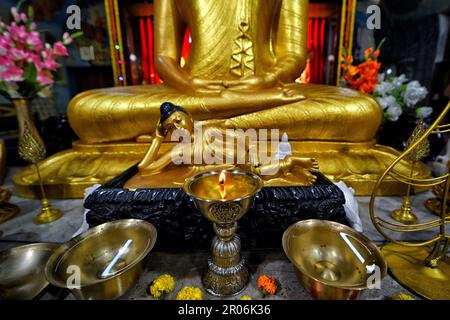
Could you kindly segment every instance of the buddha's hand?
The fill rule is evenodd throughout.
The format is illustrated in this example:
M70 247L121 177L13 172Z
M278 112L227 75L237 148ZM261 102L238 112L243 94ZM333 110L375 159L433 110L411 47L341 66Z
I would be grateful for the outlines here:
M231 89L227 89L222 91L220 95L223 98L231 100L240 101L250 101L261 105L265 104L270 106L270 107L298 102L307 99L302 93L299 88L293 87L276 87L274 88L264 89L256 91L246 91Z
M233 80L223 81L224 86L231 89L235 90L250 91L256 91L264 89L273 88L281 85L281 84L275 75L271 73L268 73L264 75L254 75L244 78L237 80Z
M225 88L222 80L209 80L196 77L192 77L194 78L189 79L188 86L191 92L196 94L209 95L219 95Z

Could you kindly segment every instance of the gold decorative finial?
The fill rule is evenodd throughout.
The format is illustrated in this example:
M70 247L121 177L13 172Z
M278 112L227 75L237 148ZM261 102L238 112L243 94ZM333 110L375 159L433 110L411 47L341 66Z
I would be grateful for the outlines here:
M417 145L407 156L411 161L415 163L423 158L429 154L430 148L430 144L428 140L429 139L425 139ZM420 119L408 140L406 145L406 149L408 148L421 138L425 134L426 130L423 119Z
M32 100L28 99L12 99L12 102L16 109L19 125L19 136L18 151L21 158L31 163L35 166L41 193L41 211L35 218L35 223L40 224L49 223L58 219L62 216L62 212L52 207L46 196L41 175L38 164L39 161L45 159L46 153L45 145L31 118L31 106Z

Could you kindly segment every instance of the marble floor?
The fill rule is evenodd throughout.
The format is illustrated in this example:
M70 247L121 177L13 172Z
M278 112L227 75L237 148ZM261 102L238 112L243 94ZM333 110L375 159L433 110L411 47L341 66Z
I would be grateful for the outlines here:
M20 213L12 219L0 225L0 250L32 242L47 242L62 243L70 239L83 223L84 210L82 199L72 200L52 200L53 205L64 212L64 217L52 223L44 225L37 225L32 222L40 207L39 201L13 196L10 202L20 207ZM177 291L185 285L201 287L201 274L204 268L208 252L199 251L191 253L151 252L145 261L145 270L138 282L122 299L151 299L146 292L148 284L157 276L164 273L170 273L176 278L176 290L167 296L168 299L175 298ZM268 274L277 278L282 285L281 293L269 299L311 299L308 293L304 291L297 281L294 267L287 259L282 251L253 251L244 253L248 260L252 273L252 278L249 285L243 293L256 299L261 297L256 285L256 280L260 274ZM382 282L381 290L366 290L360 299L385 299L398 293L403 292L415 297L412 293L402 287L388 275ZM386 243L385 239L376 231L371 222L369 215L369 197L358 197L359 210L364 230L363 233L380 246ZM424 222L435 218L435 216L429 213L423 205L424 201L432 196L431 192L426 192L412 197L412 205L417 216ZM379 216L385 216L393 210L400 207L402 198L398 197L379 197L376 203L377 212ZM416 233L407 237L398 239L407 239L422 240L431 238L437 231L432 231ZM16 169L12 168L8 172L3 187L13 189L11 178ZM52 299L61 298L46 292L41 299ZM64 299L73 299L73 295L64 295ZM204 299L214 299L210 295L204 294Z

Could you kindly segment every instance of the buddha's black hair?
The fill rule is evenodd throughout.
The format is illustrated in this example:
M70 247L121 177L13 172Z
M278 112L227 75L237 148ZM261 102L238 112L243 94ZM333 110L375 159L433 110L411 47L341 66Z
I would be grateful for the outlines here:
M182 112L186 114L188 114L188 112L183 108L172 103L168 102L165 102L161 104L160 109L160 123L162 123L170 117L173 113L178 112Z

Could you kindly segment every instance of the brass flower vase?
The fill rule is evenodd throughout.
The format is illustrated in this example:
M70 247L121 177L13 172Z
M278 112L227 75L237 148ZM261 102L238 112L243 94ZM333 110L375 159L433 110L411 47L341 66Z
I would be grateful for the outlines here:
M52 207L46 196L39 169L38 162L45 159L46 153L45 145L34 124L31 114L32 99L10 99L16 110L18 122L19 136L19 141L18 146L19 156L26 161L31 163L35 166L38 179L40 185L41 197L41 205L42 207L39 213L35 218L35 223L40 224L50 223L60 218L63 215L61 211Z

